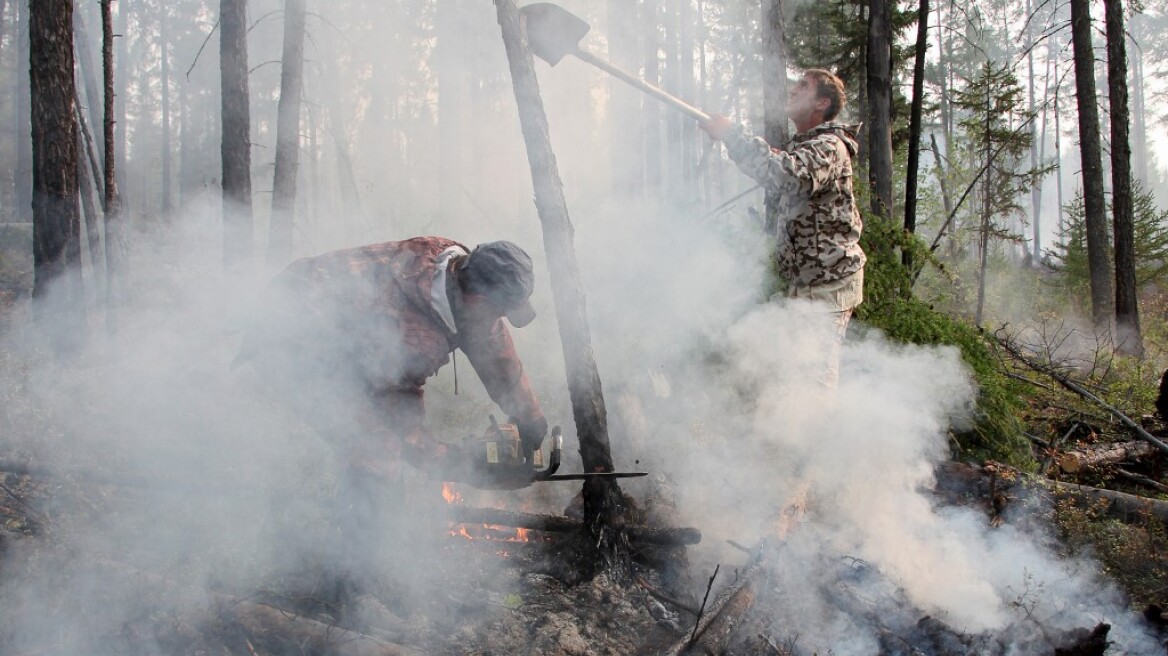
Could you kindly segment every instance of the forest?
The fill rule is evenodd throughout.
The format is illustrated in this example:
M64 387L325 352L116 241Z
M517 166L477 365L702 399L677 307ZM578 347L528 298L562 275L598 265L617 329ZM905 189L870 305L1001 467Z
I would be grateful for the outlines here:
M0 0L0 180L0 654L661 654L886 655L1168 654L1168 71L1167 0L915 0L381 0ZM806 71L823 69L843 82L842 124L856 137L845 174L862 227L862 301L842 324L799 296L780 253L789 245L786 191L750 177L731 138L709 136L721 116L777 162L808 138L792 107ZM503 240L529 256L531 324L492 314L497 358L486 360L463 319L475 310L465 280L480 248ZM379 268L401 243L448 249L421 293L444 341L431 369L413 371L429 343L400 307L419 274ZM314 285L367 274L327 307L309 286L293 291L298 316L271 305L272 288L311 266ZM389 314L361 324L346 313L364 292ZM410 373L385 381L370 372L396 357ZM275 380L253 348L280 353ZM456 454L487 474L454 477ZM501 479L496 447L521 463ZM816 379L829 358L839 382Z

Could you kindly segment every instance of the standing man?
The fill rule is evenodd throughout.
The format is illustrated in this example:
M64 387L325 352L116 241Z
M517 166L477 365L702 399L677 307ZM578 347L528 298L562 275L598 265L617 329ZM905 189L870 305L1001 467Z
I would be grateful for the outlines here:
M714 115L700 126L714 139L723 141L733 162L778 199L778 269L788 286L786 296L820 302L833 312L836 337L829 365L822 381L832 387L838 381L838 351L854 308L862 302L864 254L859 244L863 224L854 198L851 159L856 153L858 125L845 125L835 121L845 103L844 83L829 71L808 68L801 80L790 90L786 110L797 131L787 148L776 148L720 115Z

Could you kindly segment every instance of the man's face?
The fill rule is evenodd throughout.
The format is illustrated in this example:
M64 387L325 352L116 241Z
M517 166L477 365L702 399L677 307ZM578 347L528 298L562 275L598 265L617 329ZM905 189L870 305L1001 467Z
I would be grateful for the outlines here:
M829 99L818 97L818 81L810 76L804 76L798 83L789 90L788 99L786 109L788 117L797 125L802 125L809 122L816 111L825 112L830 103Z

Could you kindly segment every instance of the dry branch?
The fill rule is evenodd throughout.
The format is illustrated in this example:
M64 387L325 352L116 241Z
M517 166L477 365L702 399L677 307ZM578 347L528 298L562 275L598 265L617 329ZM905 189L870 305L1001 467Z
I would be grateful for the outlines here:
M663 653L673 656L680 656L684 654L721 654L726 641L730 638L739 621L752 606L756 596L752 586L757 578L763 574L765 544L758 548L752 561L747 567L739 572L735 581L720 593L699 620L692 637L688 636L677 643Z
M460 506L451 506L448 510L451 521L463 523L502 525L551 532L580 532L585 529L582 521L563 516L526 513L495 509ZM624 528L630 541L669 546L677 546L697 544L701 541L701 532L694 528L666 528L626 525Z
M1082 470L1105 464L1113 464L1156 454L1157 450L1155 446L1143 441L1131 441L1127 442L1112 443L1066 452L1057 458L1059 466L1066 473L1076 473Z

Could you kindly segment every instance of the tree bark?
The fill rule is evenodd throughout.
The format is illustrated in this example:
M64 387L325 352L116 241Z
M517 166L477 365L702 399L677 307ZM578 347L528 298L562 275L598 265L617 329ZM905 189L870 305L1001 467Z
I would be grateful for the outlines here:
M127 43L128 17L132 0L118 0L118 16L115 34L119 35L115 59L116 70L115 75L121 86L121 92L115 96L115 150L117 160L115 170L118 177L118 190L123 196L126 192L127 154L126 150L127 136L127 121L126 102L128 83L128 48Z
M164 216L169 215L174 209L172 176L172 163L170 89L170 73L169 40L167 14L169 3L161 3L159 7L159 27L161 110L161 209Z
M1033 29L1035 18L1032 11L1032 0L1026 0L1026 11L1027 19L1025 35L1025 48L1027 55L1028 75L1027 79L1028 101L1028 112L1034 117L1035 111L1035 79ZM1031 262L1036 265L1040 262L1042 253L1041 248L1041 216L1042 178L1031 188L1031 225L1032 231ZM1030 127L1031 140L1030 147L1030 162L1032 170L1036 170L1039 165L1037 123L1032 120Z
M551 145L548 126L530 51L515 0L494 0L508 59L534 186L536 207L541 221L571 400L584 470L588 472L613 472L607 425L607 417L601 382L593 354L585 301L573 241L574 237L556 161ZM605 558L626 558L625 538L620 530L621 490L615 481L593 479L583 484L585 524Z
M15 119L16 163L14 181L15 214L13 219L18 222L28 222L32 220L33 168L33 160L31 134L31 92L28 75L19 74L15 76ZM22 0L16 3L15 7L17 14L15 38L18 62L28 62L30 57L30 18L30 3ZM19 65L15 67L19 72L23 67Z
M8 222L13 220L14 190L14 171L12 157L5 157L0 163L0 223ZM5 65L3 41L9 30L9 24L5 19L8 4L6 0L0 0L0 65ZM15 25L18 10L14 5L13 19L12 23ZM16 135L14 134L11 142L15 147ZM7 139L1 148L7 148L8 143ZM11 97L15 100L15 94Z
M1132 113L1134 134L1132 140L1132 155L1134 167L1134 177L1146 187L1149 183L1145 96L1145 81L1143 69L1143 50L1137 46L1133 54L1132 61L1132 69L1133 79L1131 88L1133 92L1132 105ZM1130 32L1133 44L1141 44L1142 26L1143 22L1141 14L1135 14L1132 18Z
M33 294L39 327L58 351L72 350L79 345L84 333L85 320L81 279L77 171L78 164L74 69L72 0L36 0L29 7L29 36L33 181L34 283Z
M1092 319L1097 329L1106 328L1111 313L1112 299L1111 277L1109 269L1108 242L1100 141L1100 125L1097 102L1089 0L1070 0L1073 53L1076 87L1076 96L1079 119L1079 133L1086 229L1087 253L1090 282Z
M891 53L892 33L890 0L870 0L867 39L867 83L869 163L869 176L872 183L872 209L876 217L886 219L892 217L892 182L893 172L891 126Z
M1150 456L1159 451L1155 446L1146 441L1133 441L1107 444L1099 446L1066 452L1057 458L1058 465L1064 472L1073 473L1103 464L1114 464L1127 460Z
M768 144L778 147L786 145L789 140L786 109L787 85L787 63L783 8L783 0L766 0L762 3L763 59L764 137ZM768 193L765 198L765 229L768 234L773 234L778 230L779 196Z
M77 134L77 148L78 152L77 171L78 194L82 210L81 219L84 224L87 250L89 257L92 287L91 292L92 296L88 300L91 304L99 293L103 274L101 241L98 226L100 220L93 194L95 190L93 173L97 170L91 168L84 153L88 151L86 144L84 121L79 105L75 105L77 122L79 127Z
M306 14L305 0L286 0L285 5L280 97L278 105L277 136L272 205L272 213L269 231L268 264L279 266L291 256L292 248L300 141L300 108L303 85L303 60Z
M99 91L93 58L92 47L89 37L88 27L84 15L84 11L77 10L77 5L75 0L74 13L74 21L76 60L81 73L85 92L83 106L91 121L95 120L96 109L101 103L101 96ZM97 179L96 181L100 190L101 179Z
M1126 42L1122 0L1104 0L1108 58L1107 71L1110 114L1112 198L1115 280L1115 307L1117 348L1128 355L1140 355L1144 352L1138 308L1134 235L1133 201L1130 140L1129 135L1130 115L1128 101Z
M122 250L121 245L121 227L120 223L121 203L117 181L117 163L115 143L115 103L114 36L112 22L112 0L100 0L103 36L102 49L104 95L103 100L104 190L104 255L106 264L105 311L107 333L113 334L117 328L117 307L122 294L120 289L119 270Z
M915 233L918 177L921 146L925 64L928 42L929 0L919 0L916 49L914 55L914 71L910 118L910 129L904 210L904 230L910 234ZM913 267L912 253L907 250L902 253L902 261L907 271L911 271Z
M250 167L250 120L247 52L247 0L220 0L220 33L222 137L221 146L224 237L224 261L230 268L241 265L251 258L254 243Z

